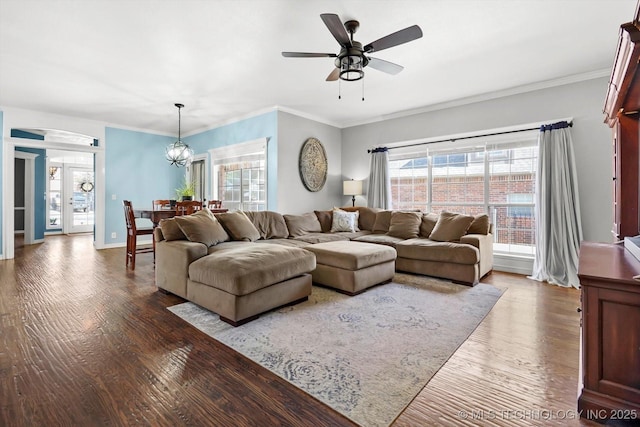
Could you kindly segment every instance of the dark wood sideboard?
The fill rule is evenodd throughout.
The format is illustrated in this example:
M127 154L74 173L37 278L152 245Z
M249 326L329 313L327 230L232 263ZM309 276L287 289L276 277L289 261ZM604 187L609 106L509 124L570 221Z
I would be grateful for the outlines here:
M640 282L632 278L640 273L640 262L622 245L583 242L580 249L579 275L582 291L582 360L583 387L578 402L578 409L583 417L600 421L607 419L623 419L640 422Z

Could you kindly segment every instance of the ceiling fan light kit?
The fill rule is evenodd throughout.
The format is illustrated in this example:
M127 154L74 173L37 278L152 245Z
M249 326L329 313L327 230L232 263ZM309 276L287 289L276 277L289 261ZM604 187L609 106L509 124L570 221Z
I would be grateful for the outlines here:
M423 36L420 26L414 25L381 38L364 46L359 42L352 39L359 26L359 22L355 20L348 20L343 25L337 14L321 14L321 18L329 30L341 47L340 54L297 52L281 52L284 57L308 58L313 57L330 57L335 58L334 64L335 68L326 79L326 81L342 80L347 81L357 81L364 78L364 68L369 65L377 70L394 75L403 70L402 66L380 59L366 56L371 53L379 51L415 40Z

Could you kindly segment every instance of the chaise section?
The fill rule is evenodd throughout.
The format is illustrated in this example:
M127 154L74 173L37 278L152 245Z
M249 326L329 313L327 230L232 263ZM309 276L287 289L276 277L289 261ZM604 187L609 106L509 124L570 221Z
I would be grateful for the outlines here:
M479 271L480 253L477 247L465 243L441 242L423 238L415 238L399 242L396 246L398 257L396 264L396 270L447 278L457 282L470 285L477 284L480 276Z
M194 262L189 267L189 277L187 291L187 299L219 314L221 319L235 326L253 319L259 314L277 307L306 299L311 292L311 278L309 274L316 266L315 255L303 249L278 245L262 245L249 244L215 252Z
M360 242L345 241L314 244L304 249L314 253L316 257L316 268L312 274L314 282L334 288L349 295L355 295L374 285L391 280L395 272L396 251L392 248L387 246Z

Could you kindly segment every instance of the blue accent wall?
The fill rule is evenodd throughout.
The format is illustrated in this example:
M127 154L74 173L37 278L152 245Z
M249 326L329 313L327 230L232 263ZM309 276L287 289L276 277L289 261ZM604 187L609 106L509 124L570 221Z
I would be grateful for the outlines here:
M185 170L171 165L165 158L165 147L175 141L174 137L106 127L105 135L105 245L126 242L126 229L122 201L127 199L132 202L134 209L151 209L153 199L174 199L176 190L184 176ZM112 232L116 233L116 239L111 238ZM117 196L114 201L112 195Z
M47 206L46 199L46 180L48 177L46 170L46 150L42 149L20 147L16 147L16 151L31 153L38 155L34 161L35 176L34 189L34 198L33 202L34 210L34 240L43 240L46 229L47 212L46 211Z
M269 210L277 210L278 147L277 112L273 111L226 125L184 138L185 142L193 149L195 154L207 153L211 149L267 137L268 141L267 150L267 165L268 169L267 184L267 206ZM208 176L209 182L211 182L211 176Z

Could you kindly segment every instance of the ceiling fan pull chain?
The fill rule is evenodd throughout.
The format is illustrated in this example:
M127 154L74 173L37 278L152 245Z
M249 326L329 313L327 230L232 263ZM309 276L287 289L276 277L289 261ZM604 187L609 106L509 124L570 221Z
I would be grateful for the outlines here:
M337 80L339 81L339 94L338 99L341 99L341 80Z
M362 79L362 101L364 101L365 100L364 95L364 89L365 85L364 83L364 79Z

